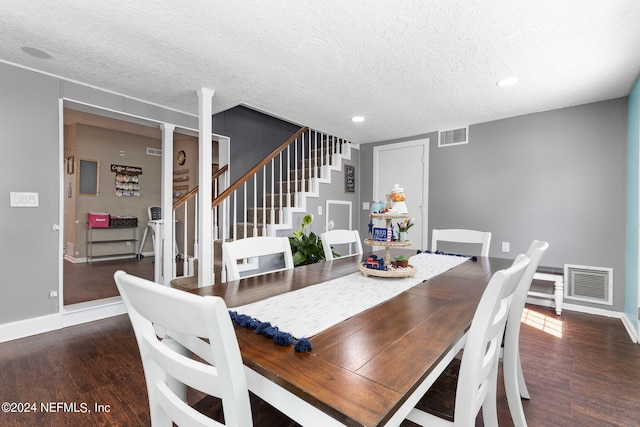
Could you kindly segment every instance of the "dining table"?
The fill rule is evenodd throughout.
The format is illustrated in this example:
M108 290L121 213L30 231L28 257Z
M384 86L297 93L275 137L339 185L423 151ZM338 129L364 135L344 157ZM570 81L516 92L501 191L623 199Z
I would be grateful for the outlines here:
M234 325L245 369L249 390L303 426L398 426L450 362L463 347L474 313L487 284L494 273L511 265L513 260L489 257L467 257L455 266L413 286L308 338L312 348L307 351L294 351L293 345L278 345L250 328ZM291 269L198 288L189 292L204 296L212 295L223 298L230 310L300 290L354 274L360 275L359 266L370 254L363 254L297 267ZM393 256L416 254L416 250L398 248L391 251ZM382 278L391 285L396 278Z

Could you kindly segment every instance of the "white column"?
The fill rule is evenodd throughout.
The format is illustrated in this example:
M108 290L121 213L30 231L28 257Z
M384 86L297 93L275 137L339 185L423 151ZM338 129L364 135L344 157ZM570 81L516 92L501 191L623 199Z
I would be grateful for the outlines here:
M174 241L173 237L173 229L176 225L173 221L172 197L173 185L173 136L175 128L174 124L161 123L162 137L162 149L161 196L162 224L158 228L156 238L156 246L161 249L155 251L155 281L166 286L170 286L170 281L173 277L174 250L172 245Z
M197 92L199 100L199 175L198 179L200 202L198 206L198 239L200 243L198 267L198 287L214 284L213 264L212 212L211 208L212 198L212 186L211 182L212 170L211 166L212 160L212 98L215 91L205 88L200 88Z

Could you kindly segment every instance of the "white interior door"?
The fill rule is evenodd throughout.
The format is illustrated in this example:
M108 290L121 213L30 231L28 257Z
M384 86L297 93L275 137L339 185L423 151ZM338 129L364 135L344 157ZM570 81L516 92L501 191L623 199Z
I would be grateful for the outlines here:
M373 173L374 179L372 201L386 201L386 194L390 193L394 184L399 184L404 190L406 197L406 203L410 217L415 217L415 224L408 233L408 238L413 242L411 248L420 249L427 249L428 239L428 170L429 138L374 147L373 160ZM393 223L395 228L396 221Z

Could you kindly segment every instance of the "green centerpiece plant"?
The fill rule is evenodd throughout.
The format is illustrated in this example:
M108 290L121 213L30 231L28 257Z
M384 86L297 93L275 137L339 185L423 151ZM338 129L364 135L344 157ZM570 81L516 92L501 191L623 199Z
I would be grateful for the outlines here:
M324 251L320 237L310 230L311 223L313 222L313 214L306 214L303 218L299 230L295 230L292 237L289 237L294 264L296 266L311 264L325 260Z

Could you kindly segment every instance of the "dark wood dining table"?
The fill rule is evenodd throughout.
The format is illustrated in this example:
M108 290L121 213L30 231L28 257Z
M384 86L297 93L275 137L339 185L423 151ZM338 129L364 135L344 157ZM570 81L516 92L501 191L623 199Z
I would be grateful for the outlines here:
M371 426L399 425L413 406L462 347L475 310L487 283L495 271L509 267L512 261L505 259L478 257L477 260L469 260L341 323L311 337L312 351L295 353L292 346L280 346L247 328L235 327L250 390L302 425L324 425ZM228 307L236 307L354 273L365 256L353 256L196 289L191 293L223 297ZM393 255L413 255L415 251L395 248Z

